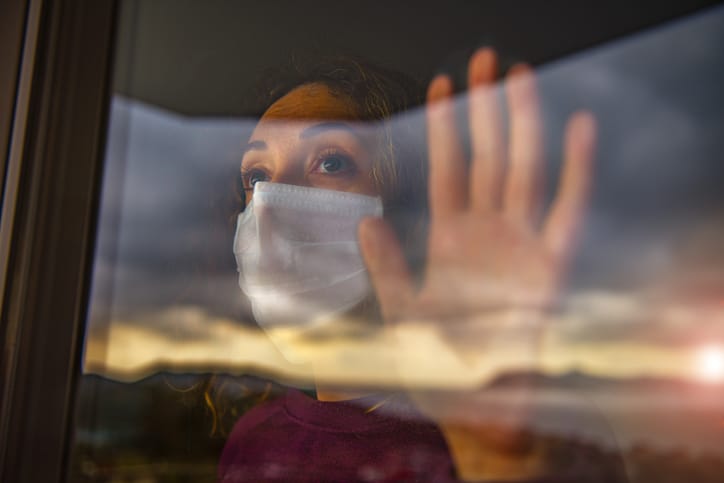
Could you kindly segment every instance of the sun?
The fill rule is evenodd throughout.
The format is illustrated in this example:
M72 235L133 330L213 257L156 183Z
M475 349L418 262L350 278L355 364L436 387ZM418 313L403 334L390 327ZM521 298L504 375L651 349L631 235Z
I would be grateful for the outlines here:
M724 349L720 346L706 346L697 350L695 356L695 369L697 378L705 382L714 383L724 382Z

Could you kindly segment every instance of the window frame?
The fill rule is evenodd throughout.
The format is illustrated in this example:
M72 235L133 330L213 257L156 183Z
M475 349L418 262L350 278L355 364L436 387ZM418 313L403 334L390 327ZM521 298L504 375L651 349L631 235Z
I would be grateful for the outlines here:
M116 0L29 0L23 49L13 119L11 143L7 158L8 173L3 208L2 238L7 265L4 276L0 339L4 348L0 368L0 390L2 397L0 418L0 480L20 483L64 480L71 443L69 436L72 425L75 388L79 373L91 275L103 156L111 84L110 80L117 4Z

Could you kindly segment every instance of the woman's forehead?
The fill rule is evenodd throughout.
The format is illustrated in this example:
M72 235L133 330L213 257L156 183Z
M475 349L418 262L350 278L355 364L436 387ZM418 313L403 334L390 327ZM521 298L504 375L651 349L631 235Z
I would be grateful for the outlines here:
M333 92L328 86L319 83L302 85L294 89L279 99L267 109L260 120L260 124L268 120L281 121L285 120L296 121L355 120L359 118L355 104L350 98Z
M375 123L360 122L356 106L350 98L336 93L324 84L306 84L294 89L274 103L263 115L252 133L250 140L274 141L294 139L313 136L306 136L307 131L318 135L318 131L340 132L347 131L366 143L373 141L378 134L379 126Z

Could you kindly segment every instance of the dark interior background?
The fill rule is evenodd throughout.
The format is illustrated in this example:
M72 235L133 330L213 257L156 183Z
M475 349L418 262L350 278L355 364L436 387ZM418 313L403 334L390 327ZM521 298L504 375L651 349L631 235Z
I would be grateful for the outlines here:
M286 64L293 57L342 53L358 55L414 76L424 82L438 69L462 71L469 50L480 45L493 45L508 62L522 60L539 65L596 45L651 27L719 3L712 0L632 1L618 0L548 0L544 1L478 0L447 1L413 0L378 1L292 0L159 0L151 1L129 0L122 3L115 77L115 92L183 114L213 116L238 116L250 113L249 92L261 73L268 68Z

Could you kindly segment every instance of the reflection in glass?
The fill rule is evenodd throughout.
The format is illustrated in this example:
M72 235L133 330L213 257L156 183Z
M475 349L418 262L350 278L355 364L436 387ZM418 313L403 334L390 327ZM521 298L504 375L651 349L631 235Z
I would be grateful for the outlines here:
M310 390L313 381L359 388L374 388L379 393L398 388L400 373L388 369L403 356L405 383L434 389L490 384L490 398L516 387L534 388L536 411L530 421L543 435L586 442L623 455L631 481L687 481L692 473L707 482L721 474L724 443L720 400L724 394L724 330L721 181L722 84L724 64L716 46L723 44L724 16L721 9L537 69L543 105L548 182L556 183L561 167L563 126L571 111L583 107L594 112L599 128L594 195L567 290L555 309L547 312L540 338L514 325L509 332L497 330L488 350L462 356L425 324L405 326L406 351L381 327L347 320L338 328L302 337L282 328L277 334L314 366L289 360L254 323L251 307L239 290L232 243L242 201L233 197L243 146L257 125L256 119L186 117L117 95L113 100L94 287L79 402L72 476L80 481L109 481L113 475L171 480L174 474L212 480L226 431L250 408L281 393L283 384ZM413 133L405 140L424 152L425 113L420 107L395 116L391 123ZM462 107L470 100L462 93L455 102Z

